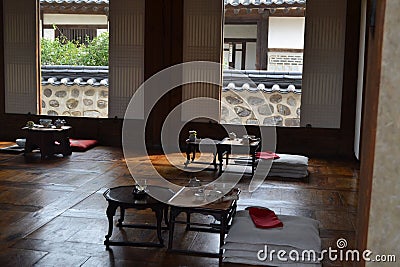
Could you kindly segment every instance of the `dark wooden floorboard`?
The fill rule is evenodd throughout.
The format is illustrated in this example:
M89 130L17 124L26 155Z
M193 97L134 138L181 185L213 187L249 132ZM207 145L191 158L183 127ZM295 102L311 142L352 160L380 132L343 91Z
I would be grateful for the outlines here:
M105 212L107 204L102 194L107 188L134 184L120 149L107 147L97 147L84 153L73 153L70 157L41 160L39 155L34 154L27 160L21 155L0 153L0 209L2 216L0 223L0 266L11 266L88 266L218 266L218 259L167 253L165 248L112 247L112 251L106 251L103 242L108 227ZM299 215L320 220L320 231L323 247L335 246L338 238L346 238L350 248L354 247L359 175L358 163L336 160L310 159L309 166L310 175L306 182L291 179L267 178L260 188L253 192L247 192L250 176L244 176L238 185L242 191L238 205L239 210L253 205L270 207L278 214ZM175 248L188 248L194 250L215 252L218 248L218 235L185 231L182 225L176 227ZM187 184L189 174L171 167L164 156L154 154L151 159L157 170L176 184ZM122 231L116 228L111 239L145 240L151 242L158 241L155 232L150 230L126 229ZM154 213L148 210L142 211L127 210L125 222L155 223ZM210 169L195 175L203 181L211 181L218 176ZM324 266L351 266L351 263L332 262L324 262ZM212 217L192 216L193 220L212 222ZM146 167L138 157L136 169L146 171ZM162 233L164 240L168 241L168 232L164 229ZM8 146L13 143L0 142L0 147ZM227 267L235 264L222 264Z

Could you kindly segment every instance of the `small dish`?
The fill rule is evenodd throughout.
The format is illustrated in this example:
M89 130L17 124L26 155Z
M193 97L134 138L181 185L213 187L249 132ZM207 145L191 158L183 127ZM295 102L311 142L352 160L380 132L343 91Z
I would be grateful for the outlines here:
M40 119L39 121L40 125L41 125L48 128L49 127L51 126L52 120L50 119Z

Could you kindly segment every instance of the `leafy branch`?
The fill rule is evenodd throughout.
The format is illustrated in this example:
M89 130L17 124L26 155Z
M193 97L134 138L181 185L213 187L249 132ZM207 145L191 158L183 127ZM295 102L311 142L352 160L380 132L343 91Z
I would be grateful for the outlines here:
M109 37L108 32L105 32L90 40L88 36L85 37L86 41L85 43L78 41L73 41L69 40L63 35L54 40L44 39L46 38L41 39L41 65L72 65L77 66L81 65L88 66L108 66Z

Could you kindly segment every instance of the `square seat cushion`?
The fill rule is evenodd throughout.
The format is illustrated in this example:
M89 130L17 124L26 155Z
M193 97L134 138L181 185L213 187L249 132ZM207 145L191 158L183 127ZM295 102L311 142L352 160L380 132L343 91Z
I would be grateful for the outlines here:
M223 257L224 262L238 263L256 265L261 265L285 267L292 267L303 266L301 267L321 266L319 260L301 256L304 251L312 250L318 258L321 252L321 240L319 236L319 222L313 219L300 216L278 215L278 219L283 223L283 227L265 229L257 228L253 222L248 210L238 211L234 219L232 225L225 240ZM265 250L267 245L268 251L277 251L282 250L289 254L294 252L302 257L298 259L288 259L288 261L281 261L274 253L272 258L269 257L264 260L259 260L257 254L261 250Z
M98 144L98 141L96 140L84 140L74 139L70 139L70 144L72 151L77 152L83 152L88 150L91 148L92 148Z

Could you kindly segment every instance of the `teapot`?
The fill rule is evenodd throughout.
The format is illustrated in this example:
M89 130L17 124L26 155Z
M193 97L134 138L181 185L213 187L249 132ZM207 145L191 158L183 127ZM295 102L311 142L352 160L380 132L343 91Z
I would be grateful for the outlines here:
M250 142L250 138L247 136L243 136L242 141L243 144L249 144Z
M189 141L192 142L196 141L196 137L197 133L195 130L191 130L190 132L189 130Z
M234 140L236 139L236 134L234 132L230 132L229 135L229 139Z
M193 178L192 178L189 180L188 187L199 187L201 185L200 180L195 177Z
M55 120L54 124L56 128L60 128L66 124L64 123L66 123L64 119L60 120L62 119L58 119L56 120Z

